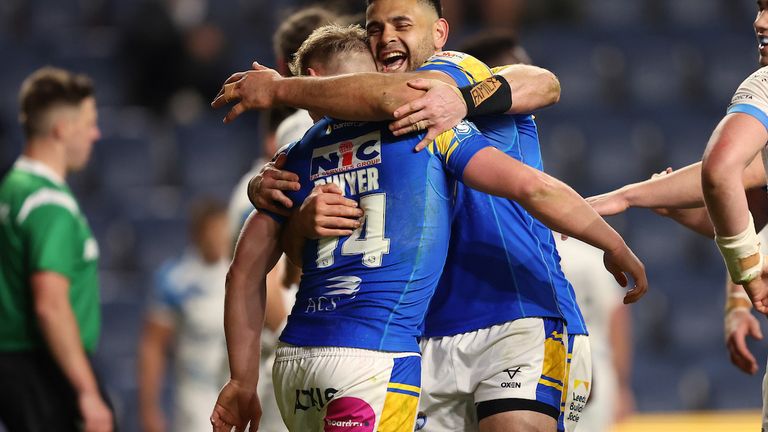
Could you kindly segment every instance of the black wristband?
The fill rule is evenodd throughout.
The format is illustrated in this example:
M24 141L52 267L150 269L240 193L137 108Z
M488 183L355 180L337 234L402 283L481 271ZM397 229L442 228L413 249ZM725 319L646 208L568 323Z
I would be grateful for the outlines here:
M476 116L492 114L502 114L508 112L512 105L512 94L510 85L503 76L494 75L486 79L475 84L462 87L459 90L467 106L467 117L470 118Z

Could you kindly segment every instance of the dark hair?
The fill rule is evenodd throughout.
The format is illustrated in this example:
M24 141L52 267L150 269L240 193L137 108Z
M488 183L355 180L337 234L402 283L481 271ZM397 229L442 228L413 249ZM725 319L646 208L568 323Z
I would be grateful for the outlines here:
M434 9L437 14L439 18L443 18L443 12L441 0L416 0L429 6ZM366 5L369 6L377 0L367 0Z
M311 7L297 11L284 20L277 30L273 38L273 45L276 57L281 58L287 63L292 63L295 54L303 43L314 30L322 26L335 23L338 19L336 14L320 7Z
M209 197L204 197L195 200L190 207L190 212L189 227L191 238L197 239L211 219L222 216L226 216L227 208L220 200Z
M531 62L529 56L518 42L517 36L513 32L504 30L496 30L479 33L465 40L456 50L470 55L492 67L504 65L499 62L509 62L509 56L512 60L512 64L527 64Z
M306 75L308 67L315 61L319 60L326 62L336 58L338 54L361 52L369 53L369 48L366 41L366 32L358 25L343 26L335 25L328 25L316 29L304 42L296 53L295 59L290 66L293 75Z
M60 106L77 106L85 99L93 95L93 85L91 79L85 75L74 74L66 70L48 66L37 70L25 79L21 86L19 97L20 110L19 115L19 120L24 130L26 137L30 138L44 133L44 117L50 109Z

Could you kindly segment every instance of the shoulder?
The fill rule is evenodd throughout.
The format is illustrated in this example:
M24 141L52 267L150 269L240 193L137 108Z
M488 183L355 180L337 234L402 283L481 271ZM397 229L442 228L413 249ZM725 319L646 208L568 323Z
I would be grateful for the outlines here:
M16 218L18 224L22 224L33 216L40 215L47 217L54 216L60 217L66 215L77 217L80 213L79 207L75 199L70 192L59 188L43 185L39 185L36 187L26 188L20 200L20 205Z
M740 113L749 115L755 118L768 128L768 67L763 67L749 76L746 80L744 80L735 93L727 109L727 114Z
M451 74L458 85L466 85L484 80L492 75L491 69L481 61L471 55L456 51L440 51L431 56L420 69L423 70L439 70ZM462 72L464 76L456 76L450 72L458 70Z
M449 63L459 65L470 63L478 63L483 64L479 60L472 56L468 54L457 51L438 51L428 59L426 63L434 62L438 62Z
M163 293L171 293L178 292L190 269L187 261L183 255L166 260L154 273L154 280L157 290Z
M741 83L734 96L731 102L731 105L746 103L748 104L757 102L768 104L768 67L763 67L752 74Z

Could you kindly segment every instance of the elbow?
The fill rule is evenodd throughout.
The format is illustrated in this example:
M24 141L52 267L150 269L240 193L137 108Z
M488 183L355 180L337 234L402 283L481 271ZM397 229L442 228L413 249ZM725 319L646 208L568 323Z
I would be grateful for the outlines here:
M237 262L233 261L229 268L225 277L225 292L229 293L233 290L238 286L237 281L243 279L240 275L240 271L237 267Z
M554 105L560 101L561 92L561 88L560 81L554 73L545 70L544 78L547 83L544 88L547 88L547 98L550 105Z
M535 206L537 203L551 199L555 196L560 188L560 183L553 178L539 175L539 176L531 181L524 182L519 189L517 200L521 202L525 202Z
M728 158L722 157L717 153L712 152L704 155L702 160L701 179L702 188L706 191L718 189L729 182L732 177L741 180L741 172L735 164L731 163Z
M57 301L53 301L53 299L43 298L36 298L34 304L34 312L38 322L56 322L56 317L61 309L61 305Z

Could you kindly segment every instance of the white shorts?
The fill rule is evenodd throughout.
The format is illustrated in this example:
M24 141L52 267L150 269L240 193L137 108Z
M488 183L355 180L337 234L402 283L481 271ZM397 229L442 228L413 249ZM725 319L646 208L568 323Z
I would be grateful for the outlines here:
M446 337L424 339L421 343L423 362L423 387L426 391L422 396L416 430L440 432L449 431L477 431L479 420L497 413L519 410L542 412L558 419L562 398L562 388L565 377L565 363L566 351L563 321L554 319L524 318L472 332Z
M324 347L296 347L281 344L278 348L273 370L276 398L284 422L291 432L392 432L413 431L419 399L421 375L421 358L418 353L394 353L348 348Z
M619 389L618 380L610 351L598 353L594 345L591 345L593 374L588 401L578 422L578 430L600 432L609 431L613 425L619 396Z
M592 360L589 339L588 335L570 335L568 339L568 354L567 383L564 394L561 417L558 423L558 431L573 432L576 428L586 404L592 389Z

